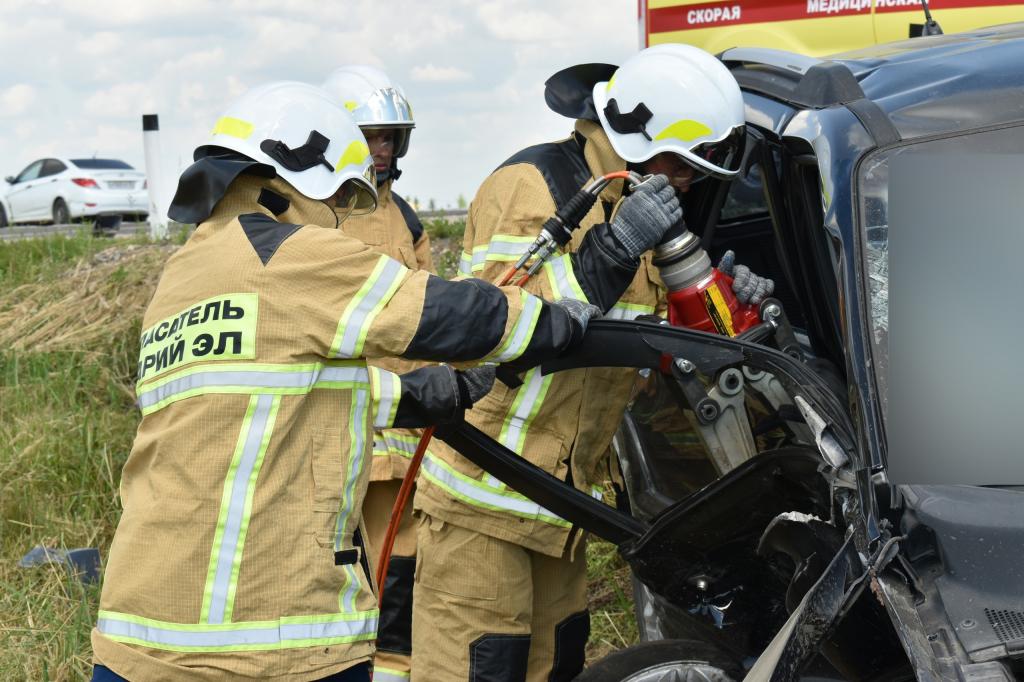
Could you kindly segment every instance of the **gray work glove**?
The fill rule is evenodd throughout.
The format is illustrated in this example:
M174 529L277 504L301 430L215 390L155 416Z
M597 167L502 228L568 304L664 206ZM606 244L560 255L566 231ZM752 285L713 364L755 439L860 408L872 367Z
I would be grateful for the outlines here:
M631 195L624 200L611 224L611 231L634 259L658 244L667 230L682 219L683 212L674 188L668 184L668 178L664 175L656 175L634 187Z
M554 302L554 305L564 309L568 314L573 324L572 338L569 347L573 346L581 340L591 319L601 316L601 309L595 305L568 298L564 298Z
M762 277L751 272L747 266L735 264L735 253L729 249L723 256L718 265L718 270L733 278L733 291L740 303L760 304L763 299L771 295L774 290L774 281L769 278Z
M467 409L490 392L495 381L495 365L482 365L466 370L456 372L456 380L458 385L460 401L459 409Z

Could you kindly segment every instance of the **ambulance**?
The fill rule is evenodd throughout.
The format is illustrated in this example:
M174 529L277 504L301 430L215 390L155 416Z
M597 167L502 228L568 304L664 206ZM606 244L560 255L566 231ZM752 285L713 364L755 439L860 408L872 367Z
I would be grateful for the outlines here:
M763 47L783 49L812 56L832 54L920 35L927 16L920 0L688 0L638 0L638 13L641 48L662 43L689 43L716 54L732 47ZM1001 0L928 0L927 5L932 17L946 33L956 33L999 24L1024 21L1024 3Z

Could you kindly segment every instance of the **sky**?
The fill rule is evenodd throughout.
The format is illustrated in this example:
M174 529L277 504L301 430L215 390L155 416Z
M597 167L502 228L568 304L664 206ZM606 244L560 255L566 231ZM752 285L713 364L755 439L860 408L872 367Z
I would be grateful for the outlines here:
M229 101L253 86L275 80L299 80L319 85L334 68L351 63L373 64L386 70L405 90L413 106L417 125L396 191L425 205L433 197L438 207L455 205L460 194L469 200L487 174L514 152L531 144L565 138L573 123L547 109L543 99L543 82L557 70L581 62L619 63L638 49L637 0L251 0L244 1L158 0L0 0L0 176L14 175L33 160L47 156L120 158L144 170L141 114L156 113L160 117L163 176L176 179Z

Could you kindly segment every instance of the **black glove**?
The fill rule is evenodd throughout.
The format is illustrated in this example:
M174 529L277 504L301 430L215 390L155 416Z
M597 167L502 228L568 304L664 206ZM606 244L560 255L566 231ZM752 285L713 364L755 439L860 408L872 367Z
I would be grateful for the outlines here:
M668 178L663 175L656 175L633 188L631 195L624 200L611 224L611 231L634 259L658 244L667 230L682 219L683 212L674 188L668 184Z
M458 389L459 409L468 409L491 391L495 380L495 365L482 365L466 370L456 372L456 381Z
M774 281L769 278L762 277L751 272L747 266L735 264L735 253L729 249L723 256L718 265L718 270L733 278L733 291L740 303L760 304L763 299L771 295L774 290Z

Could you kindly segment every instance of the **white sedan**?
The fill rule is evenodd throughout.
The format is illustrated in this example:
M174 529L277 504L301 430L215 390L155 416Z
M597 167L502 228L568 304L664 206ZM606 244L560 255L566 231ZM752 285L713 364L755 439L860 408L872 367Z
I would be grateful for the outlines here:
M47 158L30 163L18 176L5 178L8 184L6 189L0 189L0 227L10 223L51 221L57 224L69 223L72 219L95 217L101 215L132 215L144 220L148 213L148 194L145 175L120 160L89 158L85 159Z

